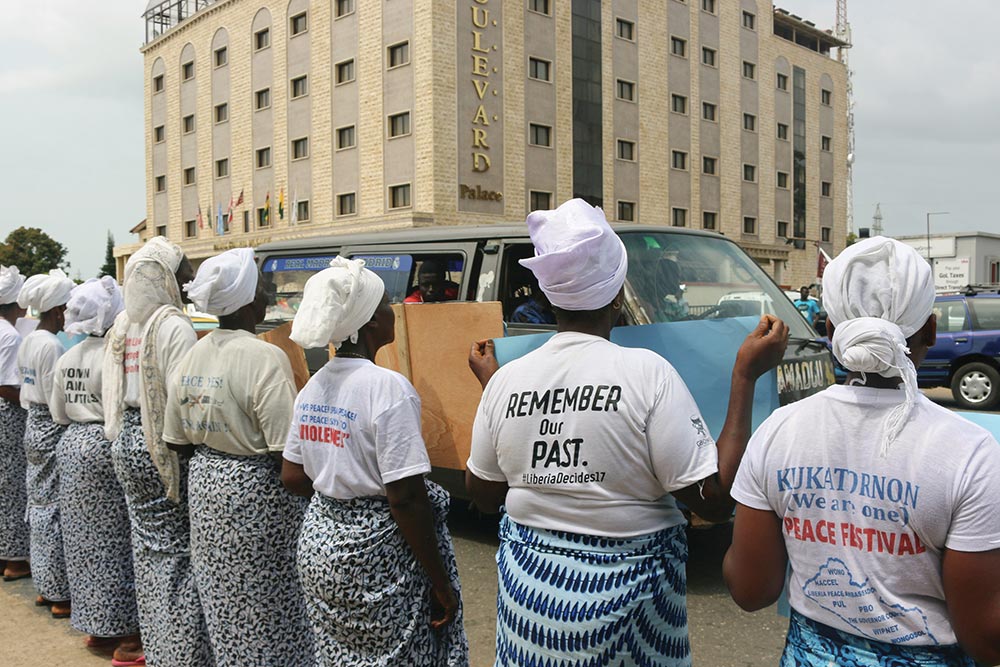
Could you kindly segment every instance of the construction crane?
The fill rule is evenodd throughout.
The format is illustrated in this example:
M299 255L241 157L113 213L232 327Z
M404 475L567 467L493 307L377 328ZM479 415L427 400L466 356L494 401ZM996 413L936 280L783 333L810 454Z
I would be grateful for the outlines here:
M854 204L853 189L853 165L855 157L854 104L852 79L853 75L849 60L849 50L851 42L851 29L847 16L847 0L837 0L836 37L849 46L838 47L838 59L844 66L846 71L847 135L847 141L846 210L847 233L854 233L853 208Z

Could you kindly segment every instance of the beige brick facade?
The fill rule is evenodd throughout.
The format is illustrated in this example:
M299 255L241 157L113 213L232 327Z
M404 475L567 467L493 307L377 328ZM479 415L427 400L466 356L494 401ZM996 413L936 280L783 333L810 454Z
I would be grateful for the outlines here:
M372 230L414 226L514 222L523 220L529 198L532 147L527 145L532 109L528 69L540 25L549 27L555 48L551 76L553 173L550 179L554 205L573 195L573 21L571 0L409 0L405 2L311 0L218 0L155 37L144 46L147 161L147 224L138 233L142 242L162 229L196 261L230 247L328 234L338 230ZM602 195L609 219L617 215L616 201L635 199L636 222L670 225L672 208L685 209L687 227L701 228L704 210L717 213L717 231L741 243L780 283L793 286L814 281L817 243L828 226L827 252L834 255L846 243L846 72L838 61L819 51L773 34L770 0L615 0L601 3L602 104ZM776 141L776 61L806 70L806 232L797 245L778 236L776 153L787 149ZM290 69L307 65L309 154L305 161L291 161L290 126L303 107L291 99ZM622 68L638 69L635 106L616 100L616 81ZM409 63L389 70L388 51L400 34L408 35ZM408 136L389 138L388 117L401 109L410 109ZM309 220L292 226L293 190L309 193ZM244 199L225 234L217 234L216 217L243 191ZM228 77L217 78L212 42L226 37ZM502 193L485 190L486 199L463 204L462 193L488 182L502 183ZM620 44L616 22L621 15L635 20L635 44ZM635 165L616 159L617 141L623 134L636 145ZM389 188L410 179L408 205L392 208ZM338 84L336 66L353 50L355 80ZM355 147L337 150L337 128L354 121ZM264 201L263 189L271 193L270 225L258 226L254 209ZM182 135L183 107L194 94L195 132ZM258 112L254 99L264 80L270 82L270 109ZM355 212L340 216L337 196L355 190ZM782 15L780 20L824 44L823 33ZM681 90L687 99L687 116L671 113L671 93ZM678 144L688 153L687 170L671 169L671 153ZM309 30L292 36L289 18L306 10ZM256 48L255 26L268 26L270 54ZM702 45L717 46L718 63L708 70L701 60ZM702 101L718 104L717 127L702 120ZM686 61L671 52L671 34L687 39ZM258 169L256 151L269 139L271 167ZM466 168L470 161L470 149L489 158L488 170ZM756 137L746 135L742 118L750 107L757 119ZM228 122L213 123L214 105L222 98L228 105ZM717 175L702 175L702 156L718 157ZM746 53L755 54L756 80L742 76ZM194 81L182 82L182 67L193 51ZM166 136L162 146L154 143L154 126L162 116ZM832 105L820 103L821 76L831 89ZM743 182L743 165L753 161L757 182ZM205 225L191 233L190 221L199 206ZM228 177L216 178L216 161L228 158ZM184 185L183 172L196 166L197 183ZM192 142L196 142L196 165L184 163ZM285 217L277 216L278 193L285 192ZM163 90L154 92L154 71L163 72ZM744 234L743 220L756 218L754 233ZM756 15L753 30L744 26L744 11ZM832 138L832 152L821 150L822 135ZM213 90L213 81L228 80L228 90ZM832 197L820 197L824 180L832 187ZM166 176L165 192L157 192L157 176ZM497 90L502 103L494 110L489 103ZM116 249L122 260L137 246ZM535 43L526 38L529 21L535 31ZM270 113L269 133L260 127Z

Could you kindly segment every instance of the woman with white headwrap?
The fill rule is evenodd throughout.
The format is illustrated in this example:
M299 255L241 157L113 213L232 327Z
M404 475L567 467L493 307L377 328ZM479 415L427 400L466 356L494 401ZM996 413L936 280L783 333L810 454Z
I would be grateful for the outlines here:
M308 349L336 346L336 356L317 372L297 397L291 427L285 444L282 480L292 493L312 497L299 540L298 567L322 667L349 665L406 665L410 667L455 667L468 665L468 646L463 626L457 567L446 521L449 498L445 490L423 478L432 469L421 434L419 396L404 376L373 364L377 350L394 340L394 317L382 280L359 261L337 258L324 270L308 279L292 329L291 339Z
M3 574L5 582L30 577L29 554L29 529L25 517L27 502L27 493L25 484L26 466L24 447L24 431L27 412L20 405L21 376L16 357L22 340L14 325L26 312L16 301L25 281L16 266L0 267L0 560L5 563Z
M745 610L761 609L777 600L789 570L788 587L792 613L782 665L786 667L822 667L833 664L855 667L969 667L1000 663L1000 499L995 490L1000 474L1000 445L987 431L932 403L917 389L916 369L936 339L934 280L929 265L912 247L880 236L852 244L824 269L823 292L835 357L850 371L846 386L836 386L774 412L754 434L732 492L739 505L732 543L723 570L733 597Z
M675 498L706 519L727 520L733 508L728 492L748 438L755 379L780 360L788 338L785 324L767 315L740 348L733 373L729 412L717 445L712 439L683 380L666 360L647 350L623 348L610 342L610 332L620 317L627 266L626 249L600 210L577 198L552 211L535 211L526 220L536 255L520 262L533 272L555 311L559 332L538 349L497 369L491 343L482 340L473 347L470 363L485 387L475 421L466 479L474 503L485 512L505 511L500 527L496 665L603 665L683 667L691 666L686 609L686 522Z
M85 339L65 353L56 364L49 405L54 422L67 427L57 447L57 457L60 473L60 512L72 604L71 626L87 634L86 646L112 648L124 642L127 651L141 651L130 541L130 527L123 489L115 476L111 455L111 443L105 438L101 385L105 340L104 335L125 306L115 278L92 279L72 290L66 308L64 329L68 335L87 335Z
M206 625L190 562L190 531L187 497L187 462L169 449L162 437L168 386L182 357L197 342L195 333L183 310L180 286L193 278L193 269L179 247L160 236L147 241L126 263L123 290L125 308L107 335L102 382L102 394L106 435L112 442L112 457L117 478L124 489L131 523L133 562L141 633L146 662L153 667L185 665L212 666L213 660ZM139 659L139 654L119 651L115 657L123 663Z
M288 357L279 348L255 337L255 326L264 320L268 297L251 249L233 249L204 261L185 291L199 310L219 317L219 327L200 340L182 360L169 389L163 439L182 452L194 448L189 473L192 564L218 667L312 666L315 662L315 648L295 567L295 551L306 502L290 493L280 483L281 454L287 436L296 391Z
M56 362L64 352L63 344L55 335L63 329L65 305L75 284L61 270L55 269L46 274L40 274L29 277L20 291L18 302L22 308L31 308L39 313L39 323L35 331L24 338L17 355L21 378L20 398L22 407L28 411L24 440L27 468L28 515L30 527L32 576L38 594L37 605L50 604L53 616L64 619L70 616L70 591L65 562L59 507L60 481L55 449L65 427L53 421L49 406Z

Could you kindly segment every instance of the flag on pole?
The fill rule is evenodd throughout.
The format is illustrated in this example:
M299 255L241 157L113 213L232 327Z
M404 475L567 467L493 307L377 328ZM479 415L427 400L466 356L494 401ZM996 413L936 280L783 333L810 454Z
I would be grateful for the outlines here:
M293 198L291 204L291 224L293 225L297 224L298 220L298 207L297 192L293 192Z
M218 204L216 220L216 233L221 236L225 234L225 226L223 216L222 205L220 201Z
M270 192L268 191L265 198L263 225L267 226L270 222Z
M832 259L817 243L818 254L817 259L817 272L816 274L817 278L822 278L826 267Z
M199 229L204 229L204 221L203 217L202 208L199 201L197 216L197 224Z
M226 230L232 223L233 211L235 203L232 194L231 195L229 205L227 210L224 223L221 227L221 234L224 234Z
M243 204L244 200L244 191L242 188L236 203L235 201L235 206L239 206Z
M284 219L284 188L282 187L279 193L278 203L278 207L279 219L282 220Z

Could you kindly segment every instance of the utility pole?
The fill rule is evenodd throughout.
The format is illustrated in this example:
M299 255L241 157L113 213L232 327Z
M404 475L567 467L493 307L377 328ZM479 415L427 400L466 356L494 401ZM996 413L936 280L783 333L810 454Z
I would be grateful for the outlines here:
M852 72L849 61L849 47L838 47L838 59L844 66L846 70L847 133L847 145L846 210L847 233L854 233L853 210L854 203L853 192L853 166L855 155L854 100L853 95ZM836 0L837 4L836 37L849 45L851 44L851 29L847 16L847 0Z
M880 203L877 203L875 213L873 218L872 233L875 236L883 236L883 217L880 208Z

